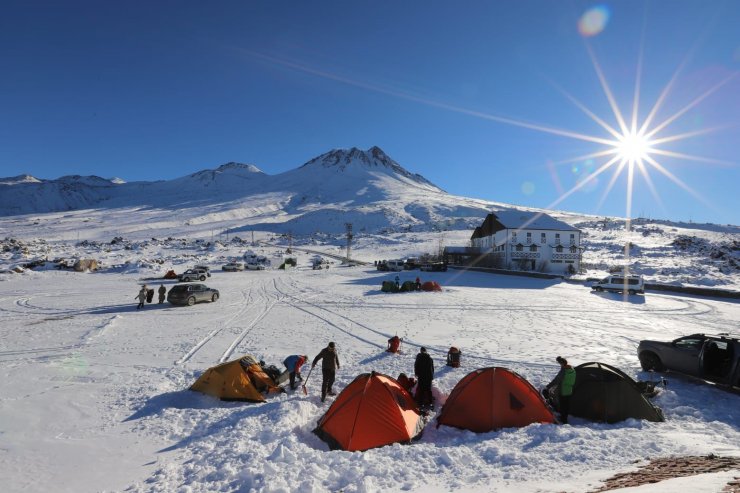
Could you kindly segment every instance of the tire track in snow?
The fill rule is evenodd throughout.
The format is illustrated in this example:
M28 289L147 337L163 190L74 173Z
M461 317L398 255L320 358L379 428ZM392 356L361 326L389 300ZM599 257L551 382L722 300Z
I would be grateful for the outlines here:
M210 332L190 349L184 356L174 362L175 366L180 366L184 364L188 361L201 349L219 333L230 325L231 322L245 313L252 307L252 292L253 288L250 287L246 294L242 290L243 307L238 310L237 313L229 317L227 321Z
M235 339L219 360L220 363L226 362L231 356L236 348L244 339L254 327L258 323L270 312L274 305L280 301L275 299L274 301L270 302L265 306L260 314L245 328L242 331Z

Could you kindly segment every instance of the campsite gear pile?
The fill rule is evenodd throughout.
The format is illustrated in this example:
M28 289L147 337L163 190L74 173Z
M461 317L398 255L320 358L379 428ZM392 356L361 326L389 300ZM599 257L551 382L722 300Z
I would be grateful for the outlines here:
M461 355L461 351L457 347L451 346L448 352L446 364L448 366L456 368L460 366Z
M386 351L389 352L393 353L397 353L399 352L402 339L400 338L397 335L392 337L388 340L388 346Z
M398 293L398 292L427 291L427 292L434 291L442 291L442 287L435 281L428 281L421 283L409 280L399 284L393 281L383 281L381 287L382 292Z

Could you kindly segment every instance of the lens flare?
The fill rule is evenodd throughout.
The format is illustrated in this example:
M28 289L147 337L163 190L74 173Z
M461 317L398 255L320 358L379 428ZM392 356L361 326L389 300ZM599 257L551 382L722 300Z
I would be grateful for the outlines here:
M592 37L598 35L605 29L610 17L610 11L606 6L600 5L587 10L578 21L578 29L580 34L585 37Z
M637 132L632 131L621 136L616 147L617 152L621 159L628 162L639 162L645 159L649 154L651 150L650 142L644 136Z
M521 190L524 195L530 195L534 194L535 191L535 187L534 183L528 181L524 181L521 186Z

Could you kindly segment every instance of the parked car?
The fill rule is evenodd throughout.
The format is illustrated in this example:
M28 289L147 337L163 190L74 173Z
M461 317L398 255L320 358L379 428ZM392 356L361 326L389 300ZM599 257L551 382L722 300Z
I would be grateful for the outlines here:
M387 267L389 271L402 271L404 270L405 260L388 260L387 263Z
M189 284L187 285L177 285L172 287L168 293L167 297L167 301L176 305L187 305L191 306L200 301L209 301L214 302L218 300L219 296L219 291L208 287L202 284Z
M230 262L228 263L223 265L222 268L223 271L229 271L233 272L238 271L243 271L245 268L245 264L242 262Z
M197 269L189 269L184 272L178 276L178 280L181 282L201 281L205 281L210 274L206 271L202 269Z
M404 270L413 270L419 268L421 264L419 259L415 257L408 257L410 258L405 259L404 268Z
M386 260L382 260L377 262L376 269L379 271L388 271L389 269Z
M668 342L647 340L640 341L637 352L643 369L659 371L670 370L717 383L740 388L740 335L720 334L716 335L694 334Z
M312 269L314 270L327 269L330 267L330 263L327 259L323 258L315 258L313 259L312 260Z
M434 262L430 263L422 264L420 268L421 271L447 272L447 265L443 262Z
M263 263L254 261L247 261L245 265L247 270L265 270L266 267Z
M636 276L612 275L594 283L591 289L600 292L604 291L615 292L626 292L631 295L638 293L644 294L644 281L642 276Z
M196 265L192 268L195 269L204 270L206 273L207 277L210 277L211 275L210 271L210 267L206 265Z

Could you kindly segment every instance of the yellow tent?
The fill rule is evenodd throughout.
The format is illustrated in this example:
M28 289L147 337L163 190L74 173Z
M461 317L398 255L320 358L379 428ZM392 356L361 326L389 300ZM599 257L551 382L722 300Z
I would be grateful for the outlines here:
M251 356L246 355L239 359L224 363L206 370L190 388L190 389L225 400L247 401L254 402L265 402L264 393L273 393L283 391L262 369L259 363Z

